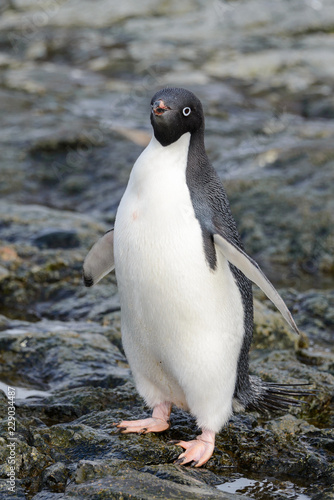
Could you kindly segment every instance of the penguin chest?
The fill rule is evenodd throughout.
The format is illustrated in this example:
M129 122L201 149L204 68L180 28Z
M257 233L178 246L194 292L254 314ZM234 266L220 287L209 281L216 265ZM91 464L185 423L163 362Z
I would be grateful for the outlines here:
M189 299L193 290L200 287L200 277L201 269L206 274L210 272L205 260L201 228L195 216L186 179L187 156L190 136L186 133L177 143L164 148L154 139L139 158L134 166L127 189L122 199L117 213L115 227L115 265L121 297L130 297L136 311L138 307L143 311L142 302L161 307L163 312L175 302Z

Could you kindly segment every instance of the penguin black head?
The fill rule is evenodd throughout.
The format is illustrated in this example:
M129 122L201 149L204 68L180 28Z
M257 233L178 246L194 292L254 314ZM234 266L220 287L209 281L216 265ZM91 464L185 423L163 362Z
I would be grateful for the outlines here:
M200 130L204 130L204 116L201 103L197 97L191 92L182 88L166 88L157 92L153 97L151 101L151 121L154 131L155 138L159 141L162 146L167 146L175 142L184 134L188 132L191 134Z

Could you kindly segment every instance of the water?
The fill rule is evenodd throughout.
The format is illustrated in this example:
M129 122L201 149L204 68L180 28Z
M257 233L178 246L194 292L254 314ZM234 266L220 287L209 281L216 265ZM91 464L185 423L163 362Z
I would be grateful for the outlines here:
M50 395L50 392L42 391L33 389L29 389L7 384L0 382L0 390L1 390L7 395L8 386L15 389L15 399L26 399L32 397L46 397Z
M237 493L240 495L244 495L250 498L257 500L311 500L311 497L305 494L306 488L298 486L290 481L280 481L274 478L267 478L262 480L258 479L251 479L240 475L232 480L219 485L216 487L221 491L229 493Z

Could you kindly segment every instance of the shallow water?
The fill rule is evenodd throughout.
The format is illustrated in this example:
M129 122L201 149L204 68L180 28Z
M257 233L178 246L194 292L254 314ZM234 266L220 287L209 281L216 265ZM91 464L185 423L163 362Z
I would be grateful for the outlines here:
M35 397L42 398L49 396L51 393L46 391L42 391L38 390L25 388L7 384L0 382L0 390L2 390L6 395L9 387L15 390L15 400L18 399L22 400L23 399L31 398Z
M274 478L252 479L240 475L232 480L216 486L218 490L229 493L236 493L240 495L244 495L255 500L276 500L280 499L299 500L309 500L312 498L303 492L308 488L298 486L290 481L282 481Z

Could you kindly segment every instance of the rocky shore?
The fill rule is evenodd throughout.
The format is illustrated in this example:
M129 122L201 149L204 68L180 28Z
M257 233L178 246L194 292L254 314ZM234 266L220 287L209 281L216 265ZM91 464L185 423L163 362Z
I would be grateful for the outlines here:
M112 0L4 0L0 6L0 175L0 498L45 500L80 499L267 499L334 499L334 399L334 200L333 195L334 173L334 6L331 0L259 0L160 2L116 2ZM92 289L84 289L81 277L82 262L92 243L111 226L133 163L150 139L149 101L154 92L165 85L185 86L199 95L205 108L208 152L223 181L247 252L255 258L285 298L303 334L297 339L261 292L255 289L255 328L250 370L264 379L282 383L309 383L314 394L304 397L304 404L284 414L260 415L254 412L236 414L218 436L214 456L202 470L172 464L180 450L170 440L191 438L199 432L193 419L181 410L173 410L171 428L161 435L128 436L119 434L112 425L121 419L149 415L149 411L138 396L122 348L116 278L113 273ZM12 438L9 415L16 419ZM12 471L10 460L14 453L16 462ZM13 490L9 478L15 477Z

